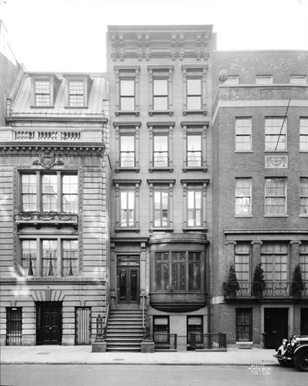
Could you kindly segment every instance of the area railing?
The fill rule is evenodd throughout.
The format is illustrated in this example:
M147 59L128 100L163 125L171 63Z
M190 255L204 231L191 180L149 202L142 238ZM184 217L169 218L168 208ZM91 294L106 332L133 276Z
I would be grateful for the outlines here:
M190 333L190 347L193 349L225 349L227 348L226 339L226 334L224 333Z
M155 344L155 349L174 350L178 349L177 348L177 334L173 334L160 332L158 333L154 333L153 336L153 340Z

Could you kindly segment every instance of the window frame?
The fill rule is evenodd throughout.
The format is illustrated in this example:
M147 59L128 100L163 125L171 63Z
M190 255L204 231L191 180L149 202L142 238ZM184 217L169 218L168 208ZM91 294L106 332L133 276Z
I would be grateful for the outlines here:
M303 280L307 282L308 284L308 241L303 241L299 246L299 262L302 270Z
M113 180L115 188L115 198L116 208L115 215L116 215L114 228L116 232L131 231L138 232L140 231L139 208L139 202L140 188L141 180ZM134 204L133 225L131 226L128 225L123 227L121 219L122 209L121 195L123 192L134 193Z
M239 83L239 75L228 75L226 81L225 80L224 85L231 86L238 85Z
M162 114L173 115L173 76L174 66L170 66L148 66L149 84L149 109L148 113L150 116L156 114ZM167 104L166 109L155 109L155 104L154 102L155 98L155 80L165 80L167 83L167 94L162 96L167 99ZM161 95L156 95L158 98Z
M115 133L116 144L115 151L116 149L115 156L115 172L120 173L118 172L123 172L132 171L139 172L140 170L139 152L140 142L140 130L141 122L113 122ZM121 166L121 136L134 136L135 140L134 142L135 150L135 165L128 167Z
M288 277L290 253L288 244L286 241L278 242L274 241L272 242L264 242L261 246L260 254L261 258L261 262L264 273L264 280L273 283L285 283L288 281ZM277 246L281 247L285 246L285 251L276 249ZM285 263L278 260L282 257L285 257ZM279 274L279 276L285 276L284 278L280 278L276 279L276 274ZM281 267L285 264L285 270L279 269L280 265ZM272 269L267 269L271 266Z
M162 230L172 232L173 230L173 187L176 180L154 180L148 179L147 182L149 186L150 192L150 232L157 230ZM168 222L167 226L155 226L155 192L167 192L167 222Z
M22 345L22 332L23 328L22 307L18 307L14 306L15 307L7 307L5 308L6 312L6 326L5 341L6 345L11 346L17 346ZM14 318L13 316L14 313Z
M183 100L183 115L192 114L198 114L207 115L207 104L206 98L207 96L206 81L208 66L206 65L182 65L183 90L182 98ZM201 88L200 93L200 107L196 109L196 108L189 109L188 104L188 79L199 79Z
M252 217L252 182L253 182L251 177L236 177L235 180L235 217ZM245 194L240 195L238 192L239 187L238 189L237 185L238 183L239 182L244 180L250 182L249 191L249 195L243 195ZM237 208L242 207L245 205L237 205L237 201L239 198L249 200L248 211L247 213L239 212Z
M272 85L273 83L273 75L268 74L264 74L262 75L256 75L256 85Z
M285 177L266 177L265 179L264 192L264 217L286 217L287 215L287 178ZM269 195L266 190L267 188L267 182L271 180L279 180L284 181L284 187L283 185L284 191L284 195ZM275 198L283 198L284 200L284 206L283 204L284 211L283 213L275 212L271 212L273 213L268 212L267 207L274 207L271 205L266 205L267 199L271 199L270 198L274 199Z
M308 117L300 117L299 139L299 151L302 152L308 152ZM305 138L305 142L304 140Z
M235 151L238 152L251 152L252 150L252 117L236 117L235 120ZM249 148L242 149L238 148L238 145L242 144L247 142L238 142L237 140L242 137L247 137L249 138L248 145L249 143ZM249 125L245 126L238 126L239 122L244 122L242 121L246 121L250 123ZM238 132L239 128L241 128L243 127L247 128L247 133L240 133Z
M149 131L149 143L150 147L149 151L150 155L150 160L149 171L151 172L159 170L160 171L164 171L173 172L173 133L175 122L148 122L147 124ZM167 142L168 162L167 166L156 166L154 161L155 161L155 136L167 136Z
M236 342L252 342L253 320L253 309L251 308L236 308ZM244 313L245 311L246 313L246 319L248 315L249 322L244 324L243 323L239 323L239 316L240 311ZM246 331L245 335L247 335L247 338L242 338L241 340L240 335L241 335L239 329L241 327L247 327L248 325L248 331Z
M203 230L203 231L208 229L207 224L207 217L206 219L207 207L206 203L207 197L207 187L210 181L207 179L194 180L182 179L181 182L183 186L184 209L183 214L183 231L196 230ZM201 192L201 220L200 225L189 225L189 208L188 201L189 197L188 192Z
M124 115L132 115L139 116L140 114L139 98L140 78L140 66L114 66L115 76L116 91L115 100L115 116ZM130 98L134 100L134 108L128 110L122 109L121 102L122 95L121 92L121 81L125 81L129 80L134 82L134 95Z
M265 117L265 152L284 152L288 151L287 134L287 118L285 115L284 117L280 116L274 116L270 117ZM280 130L278 135L266 132L272 127L278 127L280 126ZM276 137L278 136L278 142L277 140L275 148L268 147L270 143L275 143L267 140L271 138L272 137ZM282 125L277 126L273 126L268 124L271 120L278 120L282 121ZM285 148L279 149L279 148L279 142L283 144ZM284 141L280 142L280 136L284 137ZM282 132L285 131L285 133Z
M308 177L300 177L300 217L308 217ZM301 190L305 188L304 184L307 184L307 188L306 186L307 193L305 193ZM302 205L302 200L305 201L306 199L306 204ZM302 209L303 208L305 209Z
M290 75L290 84L295 85L303 85L303 86L307 85L307 76L305 75ZM299 82L297 81L300 80ZM295 83L294 81L295 79Z
M48 213L53 212L58 213L62 213L79 214L79 197L80 195L78 182L79 180L79 175L78 171L55 171L47 172L43 170L24 171L20 170L19 173L19 189L18 200L19 212L28 213L38 212L41 213ZM64 211L64 203L63 196L64 198L63 180L64 176L75 176L77 180L76 183L77 190L76 197L76 211L69 211L71 212ZM43 195L51 195L43 192L43 182L44 176L56 176L56 203L55 210L44 210L44 202ZM23 184L22 180L25 175L31 176L35 176L36 180L36 203L32 204L37 208L34 210L24 210L24 198L26 195L23 191Z
M183 172L194 171L203 171L203 172L207 171L207 129L209 124L207 121L206 123L197 121L195 122L189 122L183 121L181 122L183 137L183 153L184 157L183 162L183 169L182 167ZM196 165L190 166L188 164L188 151L189 153L188 144L188 138L190 135L192 136L196 135L201 137L201 166L194 166Z
M85 94L86 88L84 80L76 79L70 79L67 81L68 93L68 105L69 107L76 108L85 107L86 103L84 102L86 101ZM70 87L74 84L81 84L82 91L80 94L80 89L71 90L73 89ZM81 99L82 103L73 104L71 98L73 96L78 97L77 100Z
M38 236L22 235L19 238L19 262L22 269L21 275L25 277L41 278L53 280L56 277L66 278L67 277L75 277L79 276L80 268L80 246L78 236L74 236L65 234L58 236L43 234ZM31 258L33 274L29 274L29 263L23 257L23 243L28 241L34 242L36 246L35 250L36 254L35 258ZM77 247L74 251L76 251L75 256L77 257L70 258L69 266L65 268L64 260L68 260L63 256L65 255L63 245L65 241L72 241L76 243ZM44 257L44 242L52 242L55 246L53 256L48 256ZM26 261L24 264L22 260ZM66 273L63 272L67 269Z
M204 320L203 315L189 315L191 316L186 316L186 338L187 336L186 343L188 345L190 345L190 333L198 333L203 334L204 330ZM191 324L190 325L189 320L193 320L194 319L200 320L200 324Z
M65 109L88 109L89 96L93 81L89 75L67 74L64 75L65 79L65 90L66 104ZM74 94L70 94L70 83L74 83L75 82L82 83L82 91L83 101L82 105L74 105L70 103L70 96ZM77 94L80 95L82 94Z

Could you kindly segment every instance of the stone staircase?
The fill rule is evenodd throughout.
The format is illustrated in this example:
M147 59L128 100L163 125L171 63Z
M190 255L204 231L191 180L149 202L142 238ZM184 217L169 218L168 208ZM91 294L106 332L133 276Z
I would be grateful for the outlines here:
M141 342L143 339L142 316L142 310L137 306L121 306L116 309L110 310L108 324L106 334L107 348L107 352L141 352Z

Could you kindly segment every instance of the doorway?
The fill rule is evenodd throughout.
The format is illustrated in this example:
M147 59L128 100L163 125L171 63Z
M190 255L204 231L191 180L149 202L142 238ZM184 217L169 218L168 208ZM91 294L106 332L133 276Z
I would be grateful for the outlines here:
M62 302L43 302L41 303L37 303L37 345L57 345L61 344L62 338Z
M139 267L139 256L122 256L118 258L118 267L117 271L118 287L118 302L122 304L135 304L139 303Z
M265 335L264 344L265 348L273 349L278 347L280 345L283 338L288 338L288 308L265 308L264 323L264 329Z

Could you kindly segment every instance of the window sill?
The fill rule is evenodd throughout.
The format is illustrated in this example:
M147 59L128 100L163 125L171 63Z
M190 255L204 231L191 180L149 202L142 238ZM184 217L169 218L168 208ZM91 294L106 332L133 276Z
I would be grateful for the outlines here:
M234 153L253 153L253 150L235 150Z
M80 110L84 109L88 109L88 106L66 106L63 108L68 109L80 109Z
M184 116L190 114L198 114L207 115L207 110L202 109L198 109L196 110L183 110L183 114Z
M264 217L269 218L286 218L290 216L285 214L278 215L280 214L274 214L270 215L264 215Z
M272 153L276 154L283 153L287 153L290 151L286 150L264 150L264 153Z
M198 171L206 172L207 170L207 166L202 166L204 167L184 167L182 168L183 172Z
M173 228L167 227L151 227L150 229L149 227L149 232L156 232L154 231L163 232L173 232L174 230Z
M148 113L150 116L158 114L163 114L172 116L173 114L173 110L149 110Z
M139 172L140 170L140 168L138 167L126 167L128 168L122 167L116 167L115 170L115 172Z
M193 226L191 227L184 227L182 228L183 232L189 232L194 231L192 232L199 231L205 232L209 229L208 228L207 226L201 227L196 227L198 226L194 227Z
M308 214L300 214L299 217L302 218L307 218L308 216Z
M308 153L308 150L299 150L299 153Z
M149 170L149 172L154 172L156 171L165 172L163 171L168 172L173 172L174 169L170 167L150 167Z
M138 227L116 227L115 230L116 233L123 232L134 232L138 233L140 232L140 228Z
M54 106L53 105L45 106L35 105L31 105L30 108L33 109L54 109Z
M251 214L247 214L249 215L236 215L233 217L238 218L251 218L254 216Z
M116 110L115 113L116 116L125 115L133 115L138 116L140 115L140 111L136 110Z

